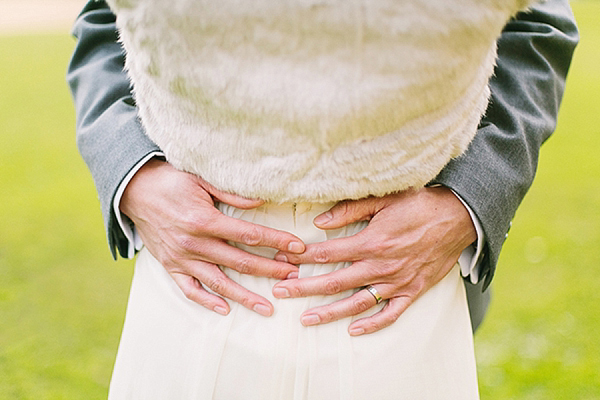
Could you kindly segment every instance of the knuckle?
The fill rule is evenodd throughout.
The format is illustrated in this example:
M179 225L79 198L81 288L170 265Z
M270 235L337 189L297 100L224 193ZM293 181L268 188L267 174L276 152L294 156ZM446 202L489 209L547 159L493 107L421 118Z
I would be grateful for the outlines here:
M282 279L286 278L288 274L293 271L291 269L280 265L275 265L271 270L269 276L276 279Z
M372 305L370 299L363 298L359 298L352 301L352 308L353 314L357 314L369 309Z
M242 258L237 260L235 264L234 269L242 274L249 274L251 273L253 269L252 267L252 263L251 259L247 258Z
M300 285L291 287L287 288L296 296L299 297L303 297L307 296L308 293L305 287Z
M411 272L407 268L407 267L397 260L387 260L382 262L377 263L375 267L377 272L378 276L388 278L385 280L390 281L397 283L405 284L405 282L410 282L411 278Z
M396 247L395 243L391 240L387 240L384 238L378 237L371 240L365 241L364 247L367 253L379 255L388 254L394 251Z
M424 291L427 285L425 278L419 277L420 278L416 278L413 282L413 287L411 291L412 296L411 297L415 298L421 293Z
M395 283L397 287L402 288L406 291L411 289L414 277L410 275L406 274L401 274L401 275L395 278Z
M211 279L205 284L213 291L213 292L221 294L224 290L226 286L225 278L221 277L216 277Z
M326 280L324 290L327 295L331 295L336 294L340 292L342 288L342 286L339 280L334 278L330 278Z
M426 287L426 280L422 277L418 275L411 275L409 276L405 276L400 282L399 286L403 288L402 291L407 298L415 300L419 295Z
M411 282L413 278L410 273L407 273L403 267L398 263L394 263L390 262L383 265L382 266L380 271L383 276L388 277L388 280L398 282L401 286L405 286Z
M178 239L178 247L185 251L185 252L192 253L196 251L198 246L197 245L196 241L192 237L188 236L183 236L179 238Z
M175 249L171 248L167 248L164 252L160 252L156 257L156 258L163 266L169 270L179 270L186 265L186 257L182 252L180 248Z
M371 231L367 232L363 230L356 236L361 238L360 247L363 253L367 255L372 255L378 253L380 247L379 240Z
M319 247L315 249L314 254L314 258L315 262L319 263L324 264L331 262L331 256L329 250L323 247Z
M155 256L156 260L168 270L176 269L174 268L180 263L179 256L180 255L176 254L164 253L160 253Z
M334 310L330 309L325 309L320 313L320 317L322 322L330 322L336 320L338 315Z
M241 304L243 306L247 308L252 308L252 304L253 306L251 299L248 295L243 295L237 299L237 302Z
M201 213L195 212L186 216L185 221L185 226L188 231L196 233L204 231L212 218L206 213Z
M263 238L261 230L256 226L251 226L246 229L241 235L241 239L242 243L252 246L259 245L262 241Z
M392 240L386 239L381 239L377 244L376 251L380 254L387 254L392 253L396 251L397 247L396 243Z

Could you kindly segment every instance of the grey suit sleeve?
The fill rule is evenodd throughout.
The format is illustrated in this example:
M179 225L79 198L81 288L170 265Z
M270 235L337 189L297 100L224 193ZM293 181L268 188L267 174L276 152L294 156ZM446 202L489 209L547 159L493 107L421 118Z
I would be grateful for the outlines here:
M124 57L121 47L117 40L115 17L103 1L90 1L85 7L74 25L73 33L78 40L68 70L67 79L73 95L77 116L76 127L78 148L92 174L98 192L107 233L110 250L115 258L117 249L123 257L127 256L128 243L116 220L112 205L112 201L120 183L131 169L149 153L160 149L146 137L139 122L128 79L123 71Z
M521 14L506 27L499 44L500 57L495 76L492 81L492 102L474 141L465 155L451 162L435 180L453 189L473 208L486 233L486 253L483 272L489 285L510 220L532 181L536 166L538 149L554 128L557 111L573 49L577 41L577 32L567 0L549 0L529 14ZM116 41L115 18L103 1L90 1L78 19L74 29L78 42L69 69L68 78L76 104L78 146L93 175L100 198L111 250L115 255L115 246L124 257L127 250L126 240L117 225L111 204L120 182L130 169L147 154L158 149L145 136L137 118L128 80L123 70L123 53Z
M549 0L538 5L529 12L519 14L507 24L499 41L498 48L499 55L495 75L490 82L492 94L491 101L474 140L465 154L449 163L434 181L456 191L472 209L479 219L484 230L486 241L480 279L485 277L482 287L486 288L493 277L500 250L510 227L510 222L534 178L540 147L555 129L559 105L564 90L565 80L574 49L578 41L578 32L567 0Z

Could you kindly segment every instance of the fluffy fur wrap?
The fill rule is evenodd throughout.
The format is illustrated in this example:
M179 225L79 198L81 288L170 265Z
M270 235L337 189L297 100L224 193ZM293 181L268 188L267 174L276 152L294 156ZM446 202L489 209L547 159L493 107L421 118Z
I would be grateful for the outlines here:
M115 13L141 120L148 136L163 149L169 162L180 169L197 174L220 189L249 197L278 202L297 201L322 202L382 195L412 187L419 187L432 180L450 159L464 152L472 138L489 99L488 79L493 73L497 38L509 17L529 4L525 0L108 0Z

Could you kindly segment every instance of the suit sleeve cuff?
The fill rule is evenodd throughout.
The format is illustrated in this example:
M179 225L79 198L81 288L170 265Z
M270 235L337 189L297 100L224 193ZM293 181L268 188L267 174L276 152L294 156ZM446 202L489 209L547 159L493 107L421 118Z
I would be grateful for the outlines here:
M125 177L119 186L113 201L113 208L116 219L121 230L128 241L127 258L132 259L136 252L142 249L143 243L132 221L120 211L120 202L125 189L137 171L151 159L155 157L161 157L165 156L162 152L156 151L148 154L135 165Z
M479 280L481 262L485 236L481 224L471 208L468 205L457 193L452 190L454 194L466 208L470 216L477 233L477 240L471 245L466 248L461 254L458 261L460 266L462 276L466 278L468 276L471 283L476 284Z

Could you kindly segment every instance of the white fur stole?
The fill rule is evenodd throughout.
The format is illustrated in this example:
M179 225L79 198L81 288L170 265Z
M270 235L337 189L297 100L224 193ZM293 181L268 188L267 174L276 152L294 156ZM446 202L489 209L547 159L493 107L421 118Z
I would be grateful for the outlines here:
M220 189L245 196L278 202L295 201L319 202L382 195L412 187L419 187L433 179L449 160L467 149L490 97L487 83L494 66L496 40L509 17L529 3L523 0L108 0L118 17L117 21L127 57L126 66L132 80L141 120L148 136L163 149L169 162L178 168L199 175Z

